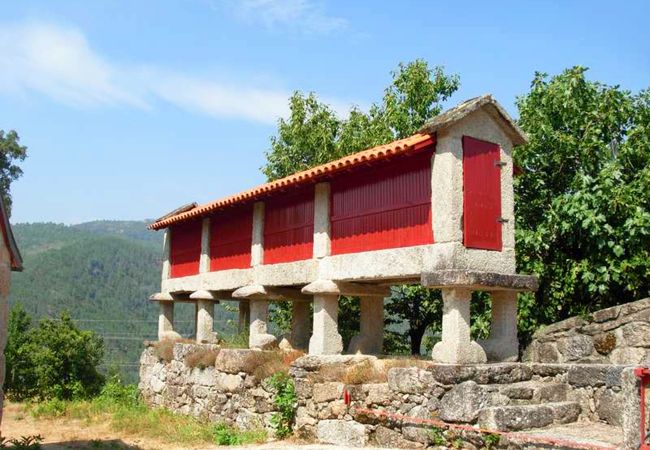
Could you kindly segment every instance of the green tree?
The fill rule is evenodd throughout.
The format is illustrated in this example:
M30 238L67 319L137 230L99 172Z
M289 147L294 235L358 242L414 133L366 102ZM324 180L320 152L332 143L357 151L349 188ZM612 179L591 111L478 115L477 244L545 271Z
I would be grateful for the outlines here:
M313 93L306 95L296 91L289 100L290 116L288 120L280 119L278 125L278 135L271 138L271 148L266 154L267 163L262 170L269 181L284 177L298 171L307 169L339 157L336 143L341 127L341 122L330 107L320 102Z
M26 157L27 148L19 144L19 136L13 129L6 133L0 129L0 191L2 195L9 214L11 211L12 199L10 191L10 186L12 182L20 177L23 173L22 169L16 164L16 161L23 161Z
M23 398L27 395L26 389L31 383L32 373L27 360L24 355L25 347L28 341L28 333L31 326L31 320L21 304L16 304L10 311L8 323L8 332L7 343L5 349L5 366L6 374L5 378L4 391L11 393L14 397Z
M383 144L412 135L430 119L441 112L443 104L459 87L459 76L446 74L442 67L430 68L424 60L419 59L407 64L400 63L396 71L392 72L392 83L386 88L381 104L372 104L367 114L355 107L351 110L347 120L338 119L332 109L319 101L313 93L306 95L295 93L290 100L290 118L279 120L277 136L271 138L271 149L266 153L267 162L262 170L270 181L372 146ZM440 294L421 287L413 286L402 288L389 302L387 307L394 320L409 322L409 335L413 352L419 353L423 332L441 316ZM358 299L344 297L339 304L341 310L339 327L346 346L359 325L359 312ZM288 327L289 307L285 304L278 304L273 310L271 319ZM411 301L404 304L404 295ZM395 339L386 339L389 344Z
M34 398L44 399L49 398L69 399L90 397L99 393L105 378L96 370L103 356L103 342L94 332L78 329L68 314L64 312L58 320L46 319L42 320L37 327L30 327L31 321L20 305L12 308L9 326L11 343L11 351L7 353L7 366L9 370L5 388L9 396L19 399Z
M529 135L530 143L515 150L515 161L524 171L515 181L517 233L517 250L519 270L540 276L540 290L520 299L520 328L527 337L540 325L647 296L650 291L650 93L647 89L635 95L621 88L587 80L584 67L573 67L554 77L539 73L535 75L530 92L518 99L521 126Z

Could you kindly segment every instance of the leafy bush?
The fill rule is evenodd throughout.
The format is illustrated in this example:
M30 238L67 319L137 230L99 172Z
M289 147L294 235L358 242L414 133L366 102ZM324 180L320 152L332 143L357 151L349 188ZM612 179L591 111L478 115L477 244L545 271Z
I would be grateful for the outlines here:
M294 421L297 404L297 399L294 382L285 372L279 372L267 379L270 386L275 392L273 402L278 411L274 413L271 419L271 424L275 430L275 433L278 438L285 438L291 434Z
M242 445L262 442L266 440L266 433L262 430L257 430L241 431L224 423L220 423L214 426L214 434L215 442L219 445Z
M103 341L93 332L78 329L68 314L64 312L58 320L44 319L35 327L31 327L31 321L20 305L16 305L10 313L7 360L7 373L5 389L9 397L19 400L31 398L46 399L74 399L89 398L99 393L105 378L96 370L101 361L104 353Z

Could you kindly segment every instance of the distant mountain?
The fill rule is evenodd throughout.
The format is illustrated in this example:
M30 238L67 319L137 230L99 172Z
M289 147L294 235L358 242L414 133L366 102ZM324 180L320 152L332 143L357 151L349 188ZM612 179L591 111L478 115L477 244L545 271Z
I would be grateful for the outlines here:
M146 221L95 221L72 226L50 223L14 224L13 228L24 262L24 272L13 274L10 304L21 302L34 320L46 317L58 317L62 311L67 310L81 328L94 330L104 338L106 348L105 367L118 369L131 381L137 380L137 363L144 339L156 339L158 310L157 305L147 300L150 295L160 289L162 233L146 231ZM180 332L185 335L193 334L193 305L182 304L176 307L175 322ZM232 317L231 313L222 313L219 317Z

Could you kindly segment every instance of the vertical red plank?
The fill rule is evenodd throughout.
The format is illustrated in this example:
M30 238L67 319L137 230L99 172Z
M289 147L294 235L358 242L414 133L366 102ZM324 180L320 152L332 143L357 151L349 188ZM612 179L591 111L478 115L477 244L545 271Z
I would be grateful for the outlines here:
M463 136L463 168L464 196L463 200L464 208L463 218L464 222L464 245L468 248L495 250L502 250L501 199L501 169L498 164L500 159L500 148L498 144L488 142L465 136Z
M201 219L189 222L171 226L171 250L170 254L171 274L172 278L194 275L199 274L199 265L201 250L201 242L202 224Z
M433 234L431 220L431 161L433 147L426 151L398 160L391 161L359 171L353 175L344 174L331 181L332 199L331 229L332 241L332 254L342 254L428 244L433 243Z
M252 204L236 209L218 212L211 216L210 243L210 271L246 268L250 267L251 257L253 213Z
M314 188L312 186L297 193L269 199L265 205L264 238L264 264L270 264L308 259L312 258L313 250L314 212Z

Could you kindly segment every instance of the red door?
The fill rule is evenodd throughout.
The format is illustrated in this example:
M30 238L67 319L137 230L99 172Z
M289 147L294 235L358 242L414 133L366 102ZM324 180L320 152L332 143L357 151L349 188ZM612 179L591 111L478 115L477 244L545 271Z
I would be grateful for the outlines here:
M199 273L199 264L201 252L201 246L202 224L201 219L179 224L171 227L171 248L170 257L172 278L195 275Z
M495 250L501 251L502 247L501 200L501 181L500 148L498 144L488 142L465 136L463 136L463 167L464 197L464 245L468 248Z

